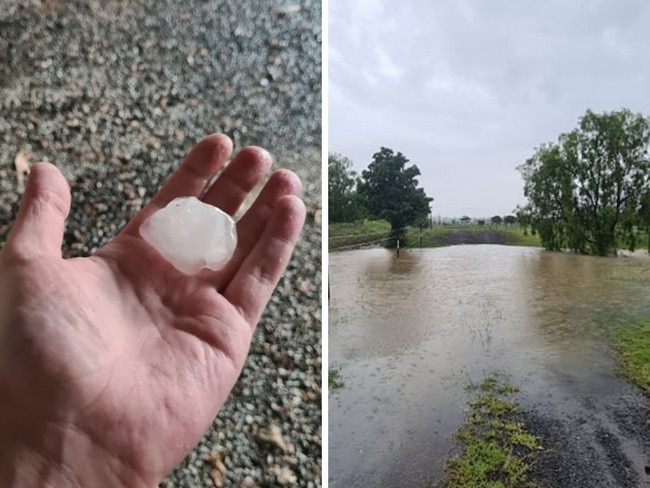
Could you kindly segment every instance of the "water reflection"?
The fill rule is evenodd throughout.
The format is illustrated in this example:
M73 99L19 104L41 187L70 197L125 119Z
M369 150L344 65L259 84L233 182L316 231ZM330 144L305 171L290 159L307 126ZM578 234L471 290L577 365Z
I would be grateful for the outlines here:
M482 245L408 250L397 261L393 252L380 249L330 254L331 305L330 310L330 364L341 367L346 387L330 396L330 487L377 486L416 486L441 477L444 458L448 458L453 436L463 418L463 407L467 397L463 388L469 380L477 381L494 369L508 372L524 389L523 395L529 402L549 402L550 408L571 409L576 395L589 395L610 385L613 367L606 339L613 326L650 313L648 300L650 269L648 260L597 258L546 252L529 248Z

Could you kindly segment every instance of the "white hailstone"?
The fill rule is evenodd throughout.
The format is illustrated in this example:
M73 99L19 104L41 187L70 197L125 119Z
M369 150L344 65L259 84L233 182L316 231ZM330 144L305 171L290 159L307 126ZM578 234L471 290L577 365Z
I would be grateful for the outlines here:
M152 214L140 227L140 235L167 260L180 271L186 274L195 274L203 268L216 270L224 266L233 255L237 242L236 226L232 218L220 209L202 202L195 197L181 197L173 200L165 207Z

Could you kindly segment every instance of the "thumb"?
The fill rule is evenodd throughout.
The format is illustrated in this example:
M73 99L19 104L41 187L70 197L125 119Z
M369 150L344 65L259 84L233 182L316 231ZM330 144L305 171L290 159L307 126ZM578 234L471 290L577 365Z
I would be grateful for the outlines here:
M37 163L31 167L27 184L20 205L16 220L6 242L5 249L12 254L25 259L43 255L56 256L61 256L61 248L63 239L64 223L69 212L71 199L69 186L61 173L54 165L47 163Z

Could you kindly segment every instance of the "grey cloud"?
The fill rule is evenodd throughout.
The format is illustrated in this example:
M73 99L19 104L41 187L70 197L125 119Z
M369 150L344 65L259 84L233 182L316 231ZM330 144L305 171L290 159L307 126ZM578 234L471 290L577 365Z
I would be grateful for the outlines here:
M452 216L464 213L487 216L507 213L523 201L521 180L515 168L533 153L535 147L574 127L586 109L612 110L624 107L650 115L650 70L646 54L650 41L650 4L644 1L517 1L407 2L330 0L330 150L349 156L361 170L382 145L401 151L422 169L421 183L435 199L433 213Z

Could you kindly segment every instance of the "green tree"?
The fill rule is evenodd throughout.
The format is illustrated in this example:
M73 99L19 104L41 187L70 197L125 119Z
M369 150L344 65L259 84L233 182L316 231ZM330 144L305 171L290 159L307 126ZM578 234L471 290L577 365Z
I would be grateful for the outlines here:
M645 229L648 234L647 249L650 254L650 189L647 189L642 195L640 199L640 204L638 213L639 219L641 226Z
M569 133L560 135L558 142L542 145L519 169L524 179L524 193L528 200L527 211L532 226L539 234L544 247L551 250L570 248L576 252L603 255L614 254L621 243L634 248L634 218L643 192L647 187L650 177L650 162L648 158L648 149L650 142L650 125L647 117L624 110L599 114L589 111L580 119L578 127Z
M332 222L350 222L358 219L362 217L364 212L360 200L359 196L356 191L356 172L352 170L352 161L348 158L339 154L329 154L328 159L328 196L329 220Z
M418 225L427 219L430 212L430 205L433 199L427 196L422 188L418 188L418 181L416 177L421 174L416 165L406 166L409 161L400 151L396 153L391 149L383 147L375 154L367 169L363 171L358 187L358 191L371 217L388 220L394 235L399 234L403 228L409 225Z
M499 225L503 224L503 220L501 216L495 215L490 219L492 224Z
M508 215L503 217L503 222L507 225L512 225L516 223L517 222L517 218L513 215Z
M525 236L528 234L528 229L531 225L532 217L532 212L529 205L521 206L517 205L517 206L514 210L516 220L522 229Z

